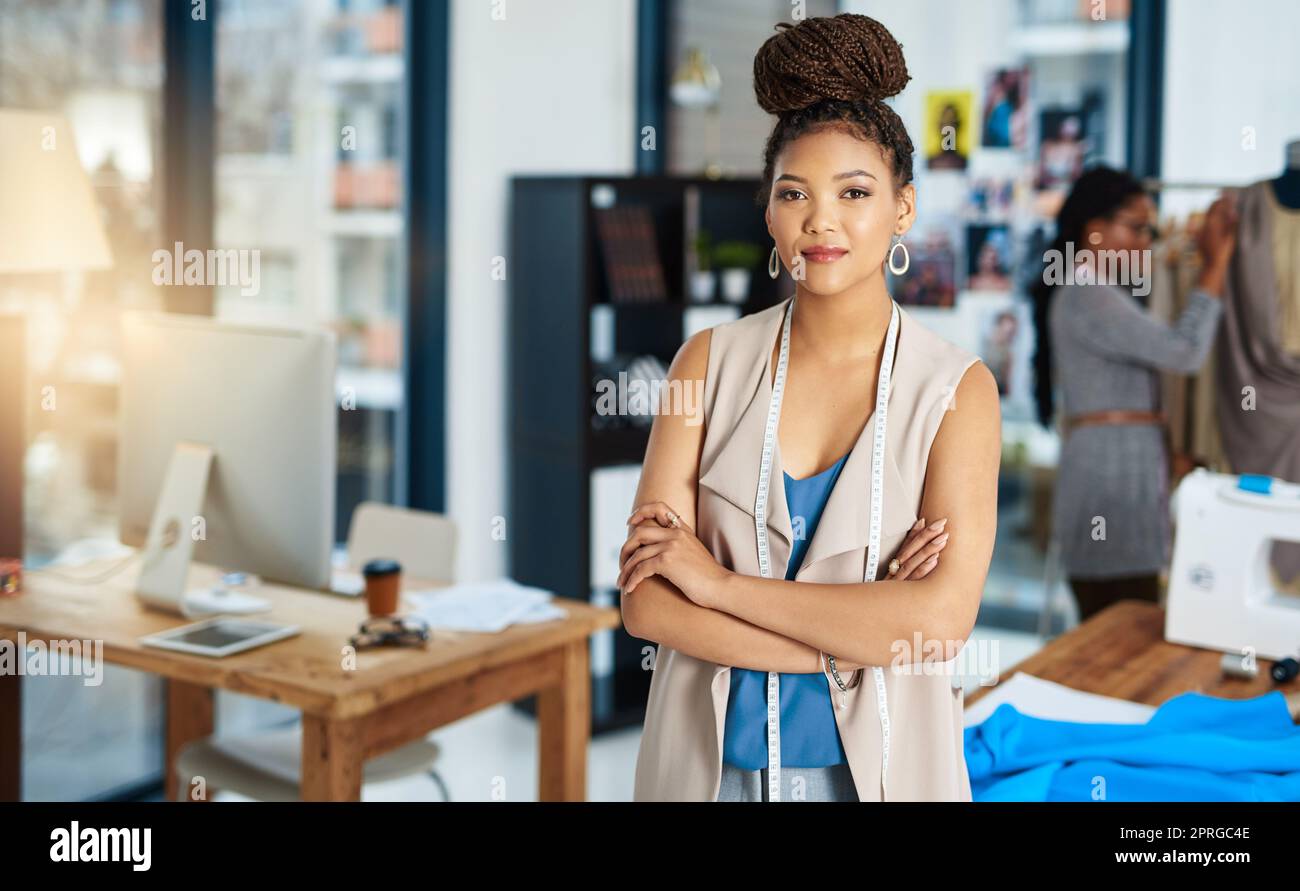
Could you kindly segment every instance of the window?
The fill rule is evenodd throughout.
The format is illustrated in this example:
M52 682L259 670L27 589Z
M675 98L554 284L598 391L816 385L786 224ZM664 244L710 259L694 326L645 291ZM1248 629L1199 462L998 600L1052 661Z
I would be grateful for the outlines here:
M28 321L30 375L38 393L52 393L53 401L33 400L27 427L32 438L26 461L26 554L37 563L52 557L72 542L91 537L116 538L116 410L120 357L116 324L123 309L162 309L162 296L152 283L152 253L160 243L160 100L163 72L160 0L0 0L0 107L55 112L69 120L82 162L90 176L114 260L113 268L72 278L60 273L0 275L0 310L21 311Z
M160 0L0 0L0 107L55 112L69 120L81 160L90 177L113 257L113 268L74 277L62 273L0 274L0 312L17 310L27 319L30 383L25 498L25 558L38 567L74 543L92 539L116 541L117 388L120 375L119 316L126 309L162 310L162 294L152 283L152 252L160 246L161 174L160 148L161 94L164 73ZM24 726L31 729L24 744L23 790L29 800L88 799L130 787L153 774L161 762L162 686L157 678L107 665L102 687L86 687L73 677L25 677Z
M329 327L337 333L339 420L337 536L343 540L353 507L361 500L399 500L397 420L404 405L402 374L403 193L400 138L404 99L403 12L400 6L378 0L223 0L217 15L217 68L216 247L257 251L261 258L261 290L251 295L235 285L216 289L216 313L219 318Z

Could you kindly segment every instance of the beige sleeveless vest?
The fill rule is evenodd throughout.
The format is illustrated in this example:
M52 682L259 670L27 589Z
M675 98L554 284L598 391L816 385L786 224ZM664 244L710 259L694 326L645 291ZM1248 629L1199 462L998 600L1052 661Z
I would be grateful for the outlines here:
M765 425L771 397L772 352L779 336L788 301L712 329L704 396L706 430L698 483L696 534L724 567L749 575L760 576L754 513ZM730 689L730 669L659 645L635 773L634 801L716 801L720 789L725 712ZM900 305L900 322L888 399L878 580L918 516L930 448L956 386L977 357L920 326ZM963 747L963 693L949 674L904 673L884 667L890 741L886 789L890 800L972 800ZM840 473L795 580L825 583L861 583L865 572L870 525L871 447L875 417L872 413ZM881 801L883 732L872 676L862 669L853 674L844 693L825 669L837 724L860 801ZM792 523L781 484L769 486L767 529L774 578L782 578L791 553ZM780 444L773 455L773 478L780 480ZM865 400L871 381L860 382Z

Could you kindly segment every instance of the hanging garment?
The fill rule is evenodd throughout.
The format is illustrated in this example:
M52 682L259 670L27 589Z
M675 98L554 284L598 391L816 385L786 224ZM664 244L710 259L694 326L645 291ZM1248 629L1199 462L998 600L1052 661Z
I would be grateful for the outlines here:
M773 392L771 355L783 328L788 301L712 329L704 399L706 431L701 455L696 530L700 539L722 565L744 575L761 576L755 509L765 433ZM822 672L836 706L834 714L859 800L971 800L962 744L964 693L945 672L901 672L885 666L881 689L874 681L875 671L857 670L841 692L828 668ZM634 801L717 801L721 786L723 732L731 669L662 645L658 647L635 774ZM878 554L895 554L918 517L930 448L963 375L979 358L939 337L895 304L900 319L888 389ZM872 523L871 495L874 413L840 472L795 581L843 584L864 582ZM794 534L782 485L770 486L766 517L771 565L788 566ZM779 443L775 441L771 467L781 467ZM879 561L873 581L884 576L887 560Z
M1276 206L1271 183L1266 180L1237 191L1238 227L1235 250L1230 262L1224 296L1224 323L1217 343L1219 431L1233 472L1265 474L1300 483L1300 355L1289 353L1283 340L1283 316L1295 308L1281 309L1274 238ZM1300 583L1300 543L1275 543L1270 562L1283 585Z
M1183 309L1180 303L1183 295L1179 294L1176 282L1179 240L1176 232L1165 231L1151 249L1153 260L1147 308L1150 316L1168 325L1174 321ZM1190 422L1187 403L1188 377L1171 372L1162 372L1160 403L1166 416L1167 440L1174 453L1185 453L1189 451L1187 432Z
M1212 348L1199 370L1190 381L1188 398L1190 422L1188 433L1190 454L1212 471L1231 473L1231 466L1224 449L1219 429L1219 419L1217 405L1218 375L1216 352ZM1194 245L1188 237L1180 254L1176 279L1180 300L1185 302L1199 276L1201 261Z
M1281 205L1270 183L1263 191L1269 202L1272 217L1273 231L1272 245L1277 285L1277 297L1279 310L1282 348L1292 356L1300 356L1300 209L1290 209Z
M1211 349L1194 374L1170 371L1162 372L1163 404L1168 417L1169 441L1172 449L1213 471L1229 473L1231 469L1219 437L1216 397L1217 374L1214 353ZM1186 309L1202 266L1195 244L1185 224L1172 228L1155 250L1158 256L1153 284L1152 315L1170 324Z
M1189 692L1166 701L1144 724L1113 724L1058 721L1028 716L1004 702L983 723L965 729L966 758L975 801L1300 801L1300 727L1294 724L1284 694L1275 691L1251 699L1230 700Z

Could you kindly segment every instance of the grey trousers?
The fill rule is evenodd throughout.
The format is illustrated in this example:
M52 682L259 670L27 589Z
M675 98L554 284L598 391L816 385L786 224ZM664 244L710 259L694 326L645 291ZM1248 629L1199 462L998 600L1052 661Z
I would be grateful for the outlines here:
M848 764L839 764L826 767L813 768L781 767L781 801L859 801ZM767 768L751 771L723 762L721 784L717 801L768 801Z

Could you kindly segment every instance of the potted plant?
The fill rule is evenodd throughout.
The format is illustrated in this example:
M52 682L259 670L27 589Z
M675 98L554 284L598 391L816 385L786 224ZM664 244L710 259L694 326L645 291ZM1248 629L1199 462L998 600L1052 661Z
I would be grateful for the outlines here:
M726 241L717 245L713 254L714 265L721 271L722 294L724 299L732 303L744 303L749 296L752 271L761 258L761 250L756 244L740 241Z
M709 230L700 230L693 242L696 260L695 269L691 274L690 285L690 296L692 301L698 303L707 303L714 299L717 277L712 267L712 238Z

